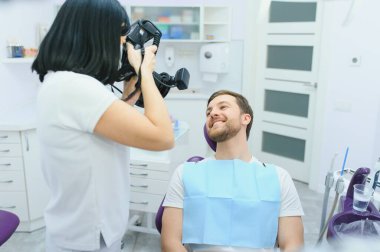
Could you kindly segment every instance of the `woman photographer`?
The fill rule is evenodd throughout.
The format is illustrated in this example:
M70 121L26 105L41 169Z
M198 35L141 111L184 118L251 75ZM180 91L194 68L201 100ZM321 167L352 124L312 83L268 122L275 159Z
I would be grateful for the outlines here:
M104 86L114 83L117 78L120 61L120 47L128 28L127 13L117 0L67 0L60 9L49 31L40 46L39 53L32 66L32 70L37 72L42 83L37 100L38 119L37 128L40 141L43 171L52 196L45 210L46 234L46 251L120 251L121 239L127 228L129 209L129 153L128 146L151 150L164 150L174 147L174 138L170 118L162 97L156 87L152 75L155 65L155 46L145 47L145 56L142 62L140 51L134 50L132 45L128 44L128 60L135 70L141 72L141 89L127 102L120 100ZM145 112L141 113L131 106L143 92ZM125 85L123 97L127 97L135 88L137 78L133 78Z

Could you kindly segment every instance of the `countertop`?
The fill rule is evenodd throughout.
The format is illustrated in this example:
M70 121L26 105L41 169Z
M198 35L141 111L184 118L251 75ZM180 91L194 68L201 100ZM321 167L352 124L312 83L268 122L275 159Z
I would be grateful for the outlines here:
M0 130L7 131L16 131L27 130L36 128L36 120L37 116L36 109L36 102L31 102L13 109L8 110L8 111L0 116ZM187 123L182 121L178 121L177 124L173 124L174 131L176 140L187 131L188 131L189 127Z

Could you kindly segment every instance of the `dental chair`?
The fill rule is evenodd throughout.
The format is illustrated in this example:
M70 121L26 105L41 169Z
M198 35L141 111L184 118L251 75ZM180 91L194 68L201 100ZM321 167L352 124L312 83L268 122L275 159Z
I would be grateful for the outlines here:
M380 232L376 231L376 228L371 228L367 225L376 222L380 223L380 213L371 201L369 204L366 212L358 212L353 209L353 198L354 190L353 186L356 184L365 184L367 181L367 177L370 172L370 168L360 168L356 170L356 171L351 180L347 190L346 196L342 196L340 200L341 207L341 212L333 216L328 222L327 239L329 243L333 243L338 242L342 239L342 234L348 235L352 234L358 236L358 233L362 234L359 236L373 235L380 239ZM362 220L368 223L367 224L363 224L362 228L367 227L367 230L363 230L363 229L359 232L359 226L355 227L352 223L356 224ZM350 227L346 224L352 224Z
M156 227L159 233L161 233L162 223L162 218L164 210L164 208L162 205L165 199L165 197L164 197L160 205L156 215L155 222ZM215 142L209 138L208 133L207 135L206 125L204 125L203 130L204 136L206 141L210 147L213 151L216 151L216 142ZM198 156L193 156L186 161L189 162L197 162L202 160L205 158Z
M12 235L14 233L20 222L19 218L14 214L10 212L2 210L0 210L0 246L2 246Z

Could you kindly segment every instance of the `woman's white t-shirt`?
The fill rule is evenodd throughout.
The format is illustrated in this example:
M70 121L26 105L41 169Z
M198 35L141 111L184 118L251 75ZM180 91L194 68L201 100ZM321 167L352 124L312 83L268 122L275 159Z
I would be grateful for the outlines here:
M107 245L121 239L127 227L129 210L129 149L122 145L95 134L94 129L100 118L109 106L118 98L96 79L86 75L62 71L47 74L38 94L37 103L38 118L37 123L37 129L40 142L43 173L51 193L51 197L45 211L46 230L54 243L62 247L75 250L92 250L99 249L101 233Z

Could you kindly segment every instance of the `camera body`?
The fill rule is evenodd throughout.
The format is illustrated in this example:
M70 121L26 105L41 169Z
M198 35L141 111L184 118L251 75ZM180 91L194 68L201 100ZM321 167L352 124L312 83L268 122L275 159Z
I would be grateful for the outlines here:
M144 57L144 44L153 38L153 45L159 46L160 41L162 34L160 30L149 20L139 20L131 25L127 33L126 42L130 42L134 47L136 49L141 49L142 55ZM163 98L167 95L171 88L176 87L180 90L187 89L190 77L189 71L185 68L180 68L176 73L174 77L165 72L158 74L157 72L153 72L153 77L156 85ZM124 49L122 55L121 61L122 65L119 71L119 75L116 81L130 80L131 76L138 75L128 61L128 57L126 48L126 44L123 45ZM142 107L144 106L142 93L135 105ZM137 84L136 83L136 88L140 88L140 75L139 80Z

